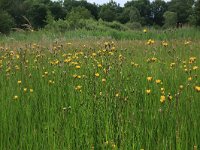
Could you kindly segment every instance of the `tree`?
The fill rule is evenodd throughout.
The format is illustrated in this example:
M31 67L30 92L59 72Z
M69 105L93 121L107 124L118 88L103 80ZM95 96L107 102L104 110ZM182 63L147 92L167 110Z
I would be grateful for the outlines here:
M79 1L75 0L64 0L64 6L66 10L68 13L71 12L72 9L76 7L83 7L90 11L90 12L94 17L96 20L98 17L98 9L97 5L86 2L88 1L83 0Z
M197 0L195 4L194 15L195 20L195 24L198 26L200 26L200 0Z
M141 18L140 13L137 8L133 7L130 9L129 18L130 16L130 22L139 22L140 24Z
M60 2L50 2L49 7L48 8L55 19L56 20L60 19L64 19L66 17L67 13L67 11L62 7L62 3Z
M115 20L118 20L118 17L122 10L120 6L118 5L120 4L118 4L112 0L108 3L103 5L102 5L100 9L99 18L100 18L105 21L111 22Z
M1 4L0 4L3 10L7 12L8 12L9 16L10 14L14 20L17 27L21 27L21 24L24 23L24 20L22 16L24 16L26 13L26 11L23 4L24 0L1 0Z
M67 20L71 29L75 29L81 27L83 22L84 22L85 19L89 19L93 17L90 12L90 11L83 7L77 7L73 8L69 14L68 13Z
M161 26L164 24L164 18L163 16L164 14L167 10L167 5L165 1L161 0L156 0L152 2L151 5L151 17L153 21L153 23L158 25Z
M168 11L166 11L163 16L165 21L164 27L166 28L171 27L172 27L176 26L177 20L177 13Z
M48 10L47 5L46 5L42 3L38 4L36 4L32 6L28 12L28 17L30 20L32 24L35 28L42 28L46 25L46 21L45 21L46 19Z
M150 11L151 13L150 8L150 1L148 0L136 0L138 1L133 0L132 1L128 1L125 5L125 8L128 7L138 8L136 9L139 11L141 18L141 24L144 25L149 25L151 24L151 20L150 15L151 14Z
M14 20L11 15L9 15L6 11L0 10L0 33L5 33L6 34L10 32L12 27L14 27Z
M137 8L133 7L127 7L123 9L123 11L120 16L120 21L121 23L134 22L138 22L138 24L141 20L141 17L139 12Z
M171 0L171 2L169 2L169 11L177 13L177 21L181 23L186 23L188 22L188 18L192 13L192 7L194 4L194 0Z

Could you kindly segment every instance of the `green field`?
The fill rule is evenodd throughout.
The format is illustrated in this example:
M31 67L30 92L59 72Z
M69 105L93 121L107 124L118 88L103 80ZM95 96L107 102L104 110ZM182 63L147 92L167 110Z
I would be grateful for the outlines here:
M121 32L115 31L105 32L85 31L83 30L64 33L53 33L45 31L39 31L31 33L13 33L8 36L0 36L0 43L0 149L5 150L22 149L55 150L88 150L93 149L97 150L101 149L138 150L142 149L147 150L197 150L200 146L200 36L200 30L188 28L161 31L157 30L147 30L147 34L142 31Z

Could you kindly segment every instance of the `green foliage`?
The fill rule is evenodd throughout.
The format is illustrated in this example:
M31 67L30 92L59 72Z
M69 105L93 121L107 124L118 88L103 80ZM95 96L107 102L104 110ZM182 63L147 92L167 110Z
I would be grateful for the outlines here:
M126 26L132 30L137 30L141 29L142 26L141 25L139 22L128 22L127 24L126 22Z
M100 18L105 21L111 22L118 19L118 13L122 11L122 10L118 4L112 0L108 3L106 4L105 4L102 6L101 7L99 15Z
M195 24L198 26L200 26L200 0L197 0L195 4L195 13L194 11Z
M163 16L165 20L165 22L164 27L167 28L171 27L175 27L177 22L177 14L174 12L166 11L168 12L165 12Z
M46 21L44 22L46 22L48 27L48 25L52 25L55 21L55 18L53 17L51 12L49 11L47 11Z
M65 32L70 30L70 25L68 21L69 20L64 20L60 19L56 21L55 20L52 22L46 25L45 28L47 31L58 32L62 32L60 33Z
M128 28L120 23L115 21L113 22L102 22L103 25L112 29L114 29L120 31L124 31L128 30Z
M81 27L83 22L84 22L85 19L89 19L93 17L92 16L89 10L83 7L75 7L75 9L74 7L70 13L69 13L67 17L67 21L69 22L71 30L72 29L76 29Z
M62 3L60 2L51 2L49 5L49 9L51 13L55 19L56 20L60 19L64 19L66 16L67 15L67 11L62 7Z
M168 11L171 11L177 13L177 21L181 23L185 23L188 22L188 18L192 12L192 7L194 4L194 0L171 0L171 2L169 2L169 7Z
M110 28L122 30L127 30L120 26L117 22L124 24L128 23L131 28L139 27L140 25L145 26L157 26L157 27L165 25L164 27L171 26L170 23L166 23L164 20L164 15L165 11L177 13L177 22L184 23L182 24L198 25L200 24L199 13L199 0L196 1L192 0L173 0L169 2L165 2L164 0L157 0L153 1L147 0L135 0L127 1L124 7L122 7L114 1L112 0L107 3L102 5L98 5L94 3L90 3L85 0L60 0L56 1L48 0L0 0L0 9L3 10L13 18L15 26L15 28L20 28L24 29L27 23L33 27L33 28L38 29L45 27L48 23L47 19L50 11L53 20L57 21L62 24L67 24L67 28L72 29L72 30L86 27L90 29L91 25L85 25L88 21L84 21L92 18L96 21L100 19L104 21L110 22L116 25L110 26L109 22L108 25L100 25ZM61 23L66 19L65 23ZM53 22L49 23L53 25ZM131 22L134 25L130 25ZM98 22L95 23L98 24Z
M6 11L0 10L0 33L6 33L6 34L10 32L12 27L14 27L14 20L11 15L9 15Z
M154 24L161 26L164 24L164 18L163 16L164 14L167 10L167 5L165 1L161 0L156 0L152 2L151 7L151 17L153 21Z
M125 8L128 7L137 8L137 10L138 10L141 17L141 21L140 21L142 25L150 25L151 23L150 14L151 16L150 1L148 0L140 0L136 1L132 0L133 1L129 1L125 4Z
M28 11L28 17L30 20L33 26L33 27L38 28L43 28L46 24L45 20L46 20L48 9L46 5L41 3L42 4L36 4L31 7Z
M83 7L90 11L90 12L95 19L98 19L98 9L97 5L86 2L88 1L83 0L79 1L75 0L64 0L64 8L69 12L67 13L71 12L72 9L78 7Z
M140 22L141 20L140 12L139 12L137 8L133 7L132 7L129 14L130 20L130 22Z

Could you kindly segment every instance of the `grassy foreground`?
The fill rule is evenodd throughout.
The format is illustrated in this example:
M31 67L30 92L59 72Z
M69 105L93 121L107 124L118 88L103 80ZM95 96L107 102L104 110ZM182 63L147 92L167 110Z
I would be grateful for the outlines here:
M158 34L138 32L142 38L135 40L113 40L106 38L93 39L73 38L69 39L65 38L53 40L53 35L49 41L48 37L42 38L38 38L27 40L14 37L1 38L0 53L0 124L0 149L71 149L73 150L78 149L125 149L129 150L134 149L150 149L167 150L179 149L177 150L192 149L197 150L200 145L200 74L200 39L180 35L170 40L170 34L163 39L158 39ZM29 35L23 36L29 39ZM175 36L171 33L171 37Z

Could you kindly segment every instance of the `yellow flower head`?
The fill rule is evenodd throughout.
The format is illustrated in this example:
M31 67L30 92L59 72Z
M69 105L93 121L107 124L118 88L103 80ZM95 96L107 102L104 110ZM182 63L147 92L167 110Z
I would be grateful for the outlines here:
M79 85L75 87L75 90L79 90L80 91L82 87L82 86Z
M170 93L169 93L167 97L168 97L168 100L172 100L173 97L172 97Z
M150 39L149 39L146 44L148 45L152 45L156 42L154 40Z
M193 66L193 70L197 70L198 68L198 66Z
M96 53L92 53L92 56L96 56Z
M22 89L25 91L23 92L27 92L27 88Z
M149 81L152 81L153 77L147 77L148 82Z
M12 98L15 100L19 99L18 98L18 96L16 95Z
M150 89L147 89L146 92L148 95L152 92L151 91Z
M101 75L99 73L95 73L95 76L98 77Z
M119 97L119 93L116 93L115 96L118 97Z
M97 65L99 66L97 67L102 68L102 65L100 64Z
M77 64L76 69L80 69L82 67L78 65Z
M181 85L178 87L182 90L184 88L183 85Z
M106 79L104 78L103 77L102 82L106 82Z
M188 81L191 81L192 79L192 77L190 77L189 76Z
M161 83L161 79L160 81L159 79L155 81L158 85L159 84Z
M160 102L163 103L164 103L166 99L164 95L163 94L160 98Z
M195 90L198 92L200 92L200 86L195 86Z
M20 80L19 79L17 83L20 84L23 82Z
M163 40L162 45L165 47L169 46L168 45L168 43L164 41Z
M190 41L184 41L186 42L183 44L188 45L192 42Z
M190 57L189 60L190 65L191 64L195 62L196 61L196 57Z
M147 29L143 29L143 32L146 33L147 33Z

